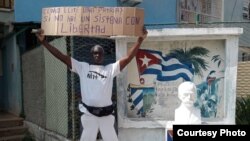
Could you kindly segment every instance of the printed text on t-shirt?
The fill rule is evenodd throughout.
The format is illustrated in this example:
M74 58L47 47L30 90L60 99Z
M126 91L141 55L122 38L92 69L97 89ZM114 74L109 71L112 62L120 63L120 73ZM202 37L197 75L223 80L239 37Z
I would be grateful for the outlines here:
M87 75L88 78L91 79L98 79L98 77L105 78L107 78L107 76L104 76L104 75L94 71L89 71L89 73Z

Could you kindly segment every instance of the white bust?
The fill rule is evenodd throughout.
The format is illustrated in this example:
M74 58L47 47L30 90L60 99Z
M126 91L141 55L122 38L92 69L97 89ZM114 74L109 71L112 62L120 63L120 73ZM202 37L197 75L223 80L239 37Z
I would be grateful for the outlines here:
M181 83L178 88L178 97L181 101L181 103L179 107L175 110L175 119L174 124L201 124L201 114L200 109L195 107L194 104L194 103L196 99L197 92L196 91L196 87L194 83L187 81L182 83Z

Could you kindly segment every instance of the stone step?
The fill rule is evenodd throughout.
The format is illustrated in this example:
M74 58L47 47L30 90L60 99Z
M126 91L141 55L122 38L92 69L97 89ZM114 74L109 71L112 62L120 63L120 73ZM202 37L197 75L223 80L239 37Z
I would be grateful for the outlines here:
M0 141L22 141L25 136L26 135L17 135L15 136L1 137L0 136Z
M0 128L0 137L5 137L17 135L23 135L27 132L27 128L23 126L17 126L15 127L10 127L4 128Z
M18 117L14 117L16 118L12 118L6 119L7 118L1 119L0 120L0 128L5 128L18 126L22 126L23 124L23 119Z

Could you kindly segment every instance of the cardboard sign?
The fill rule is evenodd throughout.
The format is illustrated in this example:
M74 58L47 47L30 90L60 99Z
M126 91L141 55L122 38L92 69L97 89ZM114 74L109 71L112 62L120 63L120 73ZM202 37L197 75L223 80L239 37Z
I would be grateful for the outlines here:
M42 8L42 27L45 35L61 35L78 36L85 35L96 36L103 35L107 36L120 35L134 36L138 36L143 35L142 30L144 23L144 10L139 8L129 7L51 7L47 8Z

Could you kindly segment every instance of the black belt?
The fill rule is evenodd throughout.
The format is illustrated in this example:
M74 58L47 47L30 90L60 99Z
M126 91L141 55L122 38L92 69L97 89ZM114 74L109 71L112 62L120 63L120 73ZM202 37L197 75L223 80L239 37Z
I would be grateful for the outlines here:
M111 105L104 107L97 107L89 106L84 103L81 101L81 104L83 104L84 108L85 106L87 110L92 114L99 117L106 116L107 116L113 113L114 109L114 107L115 106Z

